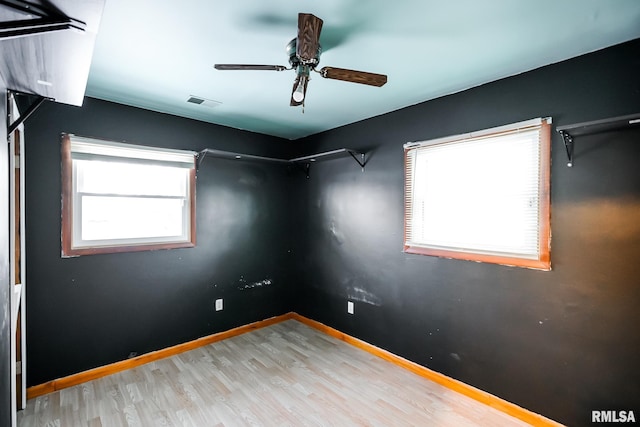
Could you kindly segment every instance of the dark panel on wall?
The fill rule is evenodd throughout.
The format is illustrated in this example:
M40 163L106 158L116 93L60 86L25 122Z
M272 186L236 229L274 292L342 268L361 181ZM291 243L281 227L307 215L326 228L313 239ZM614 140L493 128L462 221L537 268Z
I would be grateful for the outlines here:
M11 320L10 298L11 298L9 261L10 257L9 248L9 169L8 147L6 137L7 133L5 117L7 117L6 105L7 105L6 87L0 74L0 118L0 134L5 142L0 150L0 275L0 396L0 425L11 426L11 379L10 367L11 359L10 354Z
M286 151L287 141L91 99L86 99L83 109L46 102L26 123L27 250L29 287L27 323L29 386L127 358L131 352L141 354L290 311L287 289L288 241L287 190L289 171L283 166L206 158L197 176L197 248L60 258L60 132L66 132L145 145L195 150L211 148L259 154L279 155ZM215 312L214 303L217 298L224 298L224 311Z
M635 410L640 415L640 333L640 262L640 130L625 131L576 138L575 167L566 168L566 156L559 135L553 131L552 202L552 272L403 254L403 143L459 134L539 117L552 116L555 126L640 112L640 40L621 45L307 138L303 148L305 153L345 147L367 150L369 158L364 173L348 158L314 165L310 179L296 182L294 207L302 219L293 224L301 230L293 248L298 258L296 311L414 361L568 425L590 424L592 410ZM347 315L347 300L355 301L355 315Z

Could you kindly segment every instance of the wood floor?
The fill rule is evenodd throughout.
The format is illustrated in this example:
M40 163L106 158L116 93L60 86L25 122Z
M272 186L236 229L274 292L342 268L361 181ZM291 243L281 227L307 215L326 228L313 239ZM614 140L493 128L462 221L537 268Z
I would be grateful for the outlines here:
M80 426L98 427L141 426L340 426L524 426L528 424L430 381L296 321L290 320L126 371L32 399L18 417L18 427L40 426L55 427Z

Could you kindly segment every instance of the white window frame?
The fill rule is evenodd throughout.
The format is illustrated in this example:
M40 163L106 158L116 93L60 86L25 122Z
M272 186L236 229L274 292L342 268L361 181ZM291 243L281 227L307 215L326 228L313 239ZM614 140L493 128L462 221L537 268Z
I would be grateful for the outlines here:
M432 140L408 143L404 145L405 173L405 213L404 252L409 253L484 262L546 270L551 270L550 257L550 183L551 145L550 118L539 118L471 133ZM414 217L414 194L416 170L423 163L416 161L418 153L422 150L446 149L449 144L453 144L464 149L464 144L485 141L494 137L494 141L502 141L517 134L531 133L537 131L538 145L537 208L537 233L535 242L531 241L530 247L535 243L535 249L526 253L503 252L499 249L454 243L436 244L429 243L429 238L418 238L416 230L421 226L413 224L420 219ZM438 209L438 206L430 206L429 209ZM446 186L446 180L441 184ZM510 179L507 175L503 179Z
M195 247L195 173L196 153L191 151L166 149L115 142L77 136L72 134L63 134L61 147L62 161L62 257L120 252L127 252L190 247ZM180 235L135 237L131 238L98 239L90 240L82 237L82 197L99 197L106 200L111 196L123 200L129 199L134 203L146 197L151 197L158 200L171 199L181 203L182 209L180 229ZM148 196L122 193L104 194L89 194L78 190L79 164L93 161L125 163L143 166L165 166L184 169L186 174L181 174L186 181L178 184L187 186L183 195L158 195Z

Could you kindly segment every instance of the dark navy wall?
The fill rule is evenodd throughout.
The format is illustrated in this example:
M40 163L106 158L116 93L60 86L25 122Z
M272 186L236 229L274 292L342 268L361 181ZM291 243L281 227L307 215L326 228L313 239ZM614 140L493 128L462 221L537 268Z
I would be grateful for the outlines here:
M30 386L127 358L132 351L141 354L287 312L291 307L287 290L289 225L286 190L290 172L280 166L206 158L197 176L197 248L88 256L63 259L60 255L60 133L66 132L145 145L195 150L212 148L258 154L283 155L290 142L278 139L86 98L83 108L46 103L26 122L26 201L28 304L27 322L28 382ZM224 311L214 312L214 300L224 297Z
M309 180L296 181L294 204L300 231L294 245L297 262L295 311L428 367L568 425L590 424L592 410L608 409L640 411L640 332L640 130L634 130L576 138L575 166L567 169L564 148L557 133L553 130L552 201L552 272L403 254L403 143L464 133L543 116L552 116L555 126L640 112L640 40L563 62L307 138L300 150L309 153L344 147L365 149L370 157L364 172L349 158L314 164ZM355 301L355 315L347 315L347 300Z

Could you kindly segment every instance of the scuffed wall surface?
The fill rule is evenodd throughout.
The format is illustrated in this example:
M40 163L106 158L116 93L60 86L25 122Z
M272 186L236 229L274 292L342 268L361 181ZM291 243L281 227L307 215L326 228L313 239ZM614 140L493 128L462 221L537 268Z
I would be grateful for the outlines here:
M65 132L138 144L192 150L212 148L264 155L266 147L273 156L283 155L287 143L277 139L86 98L83 108L46 103L29 120L26 127L27 249L29 287L27 323L29 386L125 359L133 353L142 354L287 312L290 308L287 290L288 226L286 189L289 173L286 168L260 163L240 162L206 157L197 175L197 244L195 248L86 256L61 259L60 251L60 133ZM239 289L241 283L257 283L267 279L270 285ZM224 311L215 312L215 301L224 298Z
M350 158L315 164L310 179L297 181L297 210L305 220L298 224L304 230L294 246L298 259L296 311L397 354L568 425L590 424L592 410L634 410L640 415L640 373L636 366L640 356L640 261L640 129L576 138L574 168L568 168L564 146L557 132L553 131L552 176L552 271L547 272L402 253L403 235L403 143L454 135L549 115L556 126L640 112L640 40L618 46L307 138L307 153L345 147L367 151L368 160L364 173ZM347 300L355 301L355 315L347 314Z

